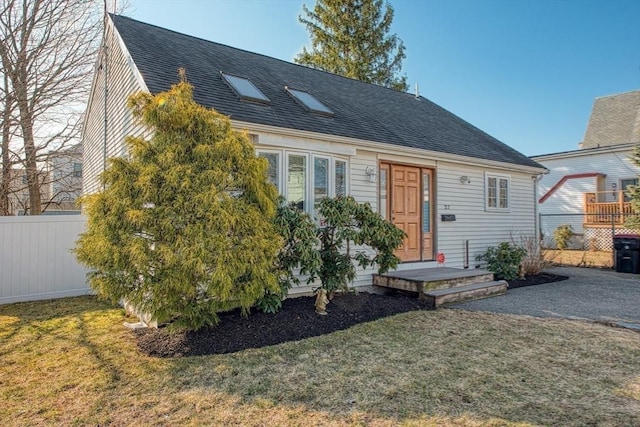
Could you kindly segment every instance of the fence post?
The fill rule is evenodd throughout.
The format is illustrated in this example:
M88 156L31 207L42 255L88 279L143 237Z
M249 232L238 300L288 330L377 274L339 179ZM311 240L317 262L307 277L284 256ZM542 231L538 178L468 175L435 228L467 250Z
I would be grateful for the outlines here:
M612 215L612 220L611 247L612 261L612 265L615 269L616 260L615 251L614 243L613 245L615 234L615 222L616 218L615 215Z
M543 213L539 212L538 213L537 229L536 231L538 236L537 240L539 245L541 244L543 236L542 233L542 214Z

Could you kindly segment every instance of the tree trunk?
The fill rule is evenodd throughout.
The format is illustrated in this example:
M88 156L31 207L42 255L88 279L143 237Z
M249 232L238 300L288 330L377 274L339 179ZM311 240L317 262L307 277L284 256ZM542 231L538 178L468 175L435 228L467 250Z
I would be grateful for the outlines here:
M18 105L20 113L20 125L22 130L25 155L25 170L27 178L27 183L29 194L29 215L39 215L42 213L40 181L39 176L37 162L37 150L35 144L33 132L33 121L31 112L28 106L28 100L24 97L18 97Z
M12 171L11 167L9 151L9 123L6 118L6 111L3 115L2 144L2 162L1 166L2 170L2 177L0 183L0 216L4 216L12 214L10 211L9 198Z
M10 209L9 199L12 171L11 159L9 149L9 145L11 134L11 113L13 102L12 98L9 94L8 78L6 74L4 76L4 88L5 92L4 107L2 118L2 138L0 150L2 154L2 162L0 166L2 170L2 175L0 183L0 216L6 216L11 214Z

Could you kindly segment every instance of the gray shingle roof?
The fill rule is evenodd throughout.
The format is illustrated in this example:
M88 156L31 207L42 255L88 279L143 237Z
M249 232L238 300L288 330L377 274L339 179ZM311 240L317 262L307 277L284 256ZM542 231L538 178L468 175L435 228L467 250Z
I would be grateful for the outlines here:
M534 161L425 98L366 83L178 33L121 16L110 15L117 29L152 94L167 90L178 81L177 68L185 68L188 80L194 87L194 97L196 102L216 110L236 120L293 129L354 138L406 147L428 150L533 167L542 167ZM240 100L221 78L220 71L250 79L271 101L268 106ZM334 117L307 112L284 90L285 86L308 91L334 112Z
M583 148L593 148L640 142L640 90L596 98L593 107L583 142Z

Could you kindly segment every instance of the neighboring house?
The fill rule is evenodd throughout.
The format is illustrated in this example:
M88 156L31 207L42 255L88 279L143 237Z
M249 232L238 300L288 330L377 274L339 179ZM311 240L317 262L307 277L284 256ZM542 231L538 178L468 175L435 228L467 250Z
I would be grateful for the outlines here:
M580 238L575 243L586 248L610 249L612 230L620 233L632 231L624 229L623 224L632 211L629 199L625 192L629 185L637 185L640 168L632 163L630 159L634 146L640 144L640 90L621 94L596 98L584 138L578 150L534 156L530 157L550 170L540 181L538 187L539 201L539 211L542 216L541 229L547 243L552 244L551 237L555 228L563 224L570 224Z
M68 148L59 151L49 158L49 164L51 181L50 184L51 188L50 192L51 196L45 212L79 213L79 208L76 204L76 199L81 195L82 185L83 148L81 142Z
M8 199L9 203L9 215L24 215L24 213L29 207L30 201L27 180L26 169L14 167L11 170L11 177L9 187L9 195ZM40 183L41 198L43 202L50 199L50 187L46 184L49 175L47 171L41 171L38 178ZM2 171L0 168L0 175Z
M81 214L76 204L76 200L82 193L82 144L79 143L50 155L48 161L42 165L39 177L43 215ZM29 204L29 195L26 171L22 168L13 167L11 171L11 179L9 191L9 209L10 215L23 215L28 212Z
M48 161L42 164L42 168L39 175L40 189L40 199L42 203L43 215L59 215L80 214L80 210L76 204L76 199L82 194L82 144L79 143L50 155ZM23 215L29 211L29 190L27 186L27 172L22 168L13 167L11 171L11 182L9 186L9 211L11 215Z
M408 237L397 254L403 261L401 269L437 266L436 253L443 252L449 267L475 267L475 257L489 246L535 232L535 179L546 170L530 159L425 98L354 80L178 33L120 16L110 15L107 21L103 53L97 65L84 128L84 192L100 192L99 174L104 170L107 157L127 155L124 136L151 136L151 132L136 124L126 106L127 97L136 91L163 92L179 81L178 68L184 68L197 102L229 116L235 129L247 131L253 139L257 153L270 161L269 178L286 198L312 214L316 203L324 197L350 193L357 201L370 203L375 210L407 232ZM371 285L371 271L360 272L354 285Z

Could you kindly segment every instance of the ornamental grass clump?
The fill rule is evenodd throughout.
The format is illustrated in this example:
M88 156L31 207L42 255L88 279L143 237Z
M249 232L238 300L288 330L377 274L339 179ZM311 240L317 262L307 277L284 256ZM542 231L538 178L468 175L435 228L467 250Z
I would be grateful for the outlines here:
M134 116L154 134L151 138L131 137L126 138L129 156L110 159L108 168L102 175L103 191L82 198L88 218L87 228L77 243L76 252L78 259L90 268L89 283L98 294L113 301L124 301L160 322L169 321L188 330L217 324L219 312L240 308L245 314L265 293L280 293L276 258L282 246L282 239L274 222L277 205L277 189L267 182L267 161L257 157L253 146L247 135L233 130L227 117L193 102L193 87L183 80L166 92L155 95L141 92L130 97L128 105Z

